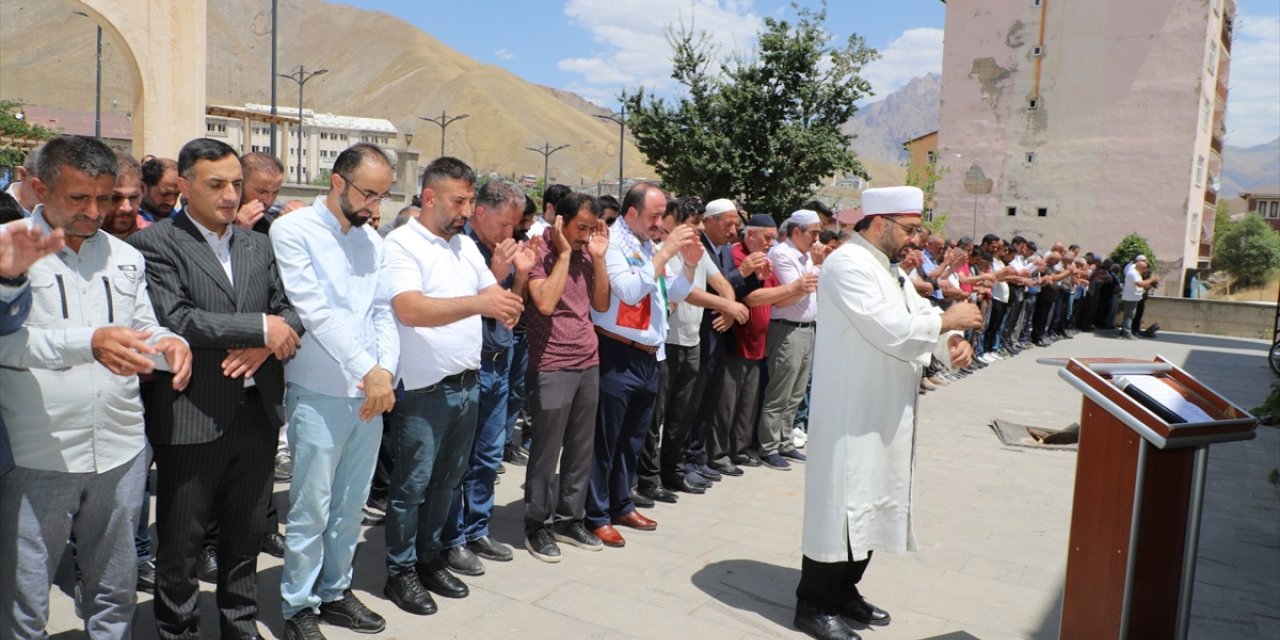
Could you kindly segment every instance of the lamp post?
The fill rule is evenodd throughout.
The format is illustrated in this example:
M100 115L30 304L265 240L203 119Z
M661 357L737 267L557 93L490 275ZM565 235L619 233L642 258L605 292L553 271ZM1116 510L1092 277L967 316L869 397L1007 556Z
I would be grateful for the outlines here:
M440 157L445 156L445 136L448 125L460 120L468 118L469 114L461 114L453 116L448 116L446 111L444 109L438 118L434 117L421 117L419 119L437 124L441 130Z
M96 29L96 66L95 89L95 131L94 135L96 139L101 139L101 97L102 75L102 28L99 24ZM87 18L91 17L86 13L81 11L75 11L73 13Z
M295 72L288 74L276 74L280 77L292 80L298 84L299 90L298 117L298 150L296 184L303 184L303 91L305 83L314 77L329 72L323 68L311 71L307 71L301 64Z
M567 148L572 145L566 144L552 148L548 142L541 148L525 148L528 150L540 153L544 156L544 173L542 185L544 190L547 188L548 184L549 157L557 151Z
M270 127L270 138L269 149L272 156L276 156L276 146L277 126L274 118L277 114L277 44L278 22L278 0L272 0L271 13L271 66L270 70L271 80L271 94L270 113L273 117Z
M624 151L625 121L626 116L624 104L618 114L602 115L599 114L594 117L611 121L619 125L618 182L618 196L620 200L624 197L623 190L623 165Z

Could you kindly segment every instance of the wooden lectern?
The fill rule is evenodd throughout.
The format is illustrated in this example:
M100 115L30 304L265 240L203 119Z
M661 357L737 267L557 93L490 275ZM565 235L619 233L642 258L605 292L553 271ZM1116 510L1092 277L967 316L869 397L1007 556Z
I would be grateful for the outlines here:
M1084 394L1060 637L1064 640L1126 638L1187 638L1208 452L1213 443L1253 439L1256 419L1160 356L1154 362L1119 359L1070 359L1058 374ZM1115 375L1148 375L1144 382L1166 384L1212 419L1186 423L1157 406L1152 409L1112 382Z

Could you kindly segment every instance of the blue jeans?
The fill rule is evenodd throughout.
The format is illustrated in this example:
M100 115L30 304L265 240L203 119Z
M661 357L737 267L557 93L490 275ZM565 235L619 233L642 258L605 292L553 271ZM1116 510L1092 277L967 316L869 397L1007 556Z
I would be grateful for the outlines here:
M479 375L478 426L467 469L461 485L455 493L449 518L443 536L446 547L454 547L489 535L489 524L493 510L495 478L503 457L506 435L510 348L496 360L483 359Z
M359 412L365 399L323 395L295 384L288 384L285 399L289 441L294 461L294 473L290 488L290 506L286 523L284 565L281 577L282 615L287 620L304 609L316 609L321 603L340 599L351 582L353 557L360 533L363 506L366 500L381 438L380 415L369 421L360 420Z
M507 417L504 443L508 446L513 445L514 433L517 420L525 405L528 368L528 345L525 330L518 330L513 333L513 346L510 352L508 375L509 383L508 387L509 393L506 407ZM531 420L527 420L522 430L520 444L526 449L531 448L532 436Z
M450 512L454 490L459 486L466 471L477 429L479 384L475 372L468 372L461 378L419 389L401 390L391 420L394 462L385 526L388 577L392 577L416 570L415 564L434 561L443 548L442 533Z

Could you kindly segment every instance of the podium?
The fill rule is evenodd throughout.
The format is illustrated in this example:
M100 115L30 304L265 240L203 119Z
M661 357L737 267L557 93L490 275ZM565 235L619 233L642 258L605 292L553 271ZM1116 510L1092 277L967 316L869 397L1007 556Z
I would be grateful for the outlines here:
M1070 359L1058 374L1084 395L1060 633L1062 639L1187 638L1209 445L1217 443L1253 439L1258 420L1158 355L1154 362L1112 358ZM1172 408L1139 391L1124 390L1116 383L1138 378L1150 389L1175 398L1157 383L1175 391L1185 414L1195 415L1195 421L1185 420Z

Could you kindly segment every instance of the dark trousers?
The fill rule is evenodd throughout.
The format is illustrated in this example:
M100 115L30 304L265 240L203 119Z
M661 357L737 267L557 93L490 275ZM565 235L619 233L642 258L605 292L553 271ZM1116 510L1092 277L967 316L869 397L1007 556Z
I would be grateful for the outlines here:
M638 482L642 487L676 483L683 471L684 444L693 421L695 385L699 375L701 358L698 345L689 347L667 344L666 359L659 363L659 384L653 412L638 463Z
M652 415L658 384L658 363L655 355L601 336L599 340L600 363L600 385L592 466L586 506L586 525L593 529L609 524L611 516L625 515L635 510L631 492L638 454L643 444Z
M1051 286L1043 286L1035 299L1033 310L1032 329L1031 340L1036 342L1044 338L1047 332L1049 322L1052 316L1052 311L1057 298L1058 288Z
M514 438L515 428L519 417L525 409L527 397L526 390L530 373L528 366L528 344L525 329L518 327L513 333L513 345L510 351L507 411L506 437L505 446L510 447L518 444L526 449L531 447L533 427L530 420L525 421L521 431L521 442L515 443Z
M1000 334L1000 330L1005 319L1007 307L1007 303L993 298L991 302L990 313L984 332L983 341L983 352L993 352L997 347L997 338Z
M868 557L860 561L853 561L851 551L848 560L832 563L818 562L806 556L802 559L801 577L796 593L798 599L812 605L827 614L837 614L842 609L862 598L857 586L862 578L871 559L872 552L868 552Z
M524 499L525 505L525 528L527 534L547 524L584 519L588 482L591 471L599 388L599 366L580 371L560 371L534 372L530 379L532 420L539 435L533 442L526 470Z
M743 454L751 447L755 421L758 411L760 392L761 360L747 360L735 355L730 355L726 358L720 386L717 411L708 430L708 461L722 464L731 462L732 457Z
M688 426L684 449L685 462L692 467L705 465L709 462L708 443L712 423L719 406L720 389L725 374L724 365L724 354L726 346L726 338L712 329L709 322L704 322L702 337L700 344L701 367L692 397L696 411L691 414L692 423Z
M153 445L156 467L157 589L154 607L159 638L199 638L199 589L195 567L211 520L219 523L217 542L218 573L216 597L222 638L251 638L257 634L256 563L262 540L267 498L270 490L278 432L270 423L256 388L244 392L232 424L217 440L199 445Z

